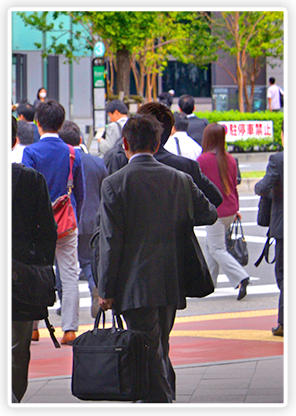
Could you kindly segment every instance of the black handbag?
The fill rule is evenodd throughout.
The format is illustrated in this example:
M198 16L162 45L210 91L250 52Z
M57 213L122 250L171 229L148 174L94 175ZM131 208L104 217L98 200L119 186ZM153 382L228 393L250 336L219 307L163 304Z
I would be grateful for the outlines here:
M148 373L148 348L145 339L145 333L124 329L122 323L120 316L116 316L117 325L116 325L114 313L112 316L112 328L105 329L105 312L100 308L95 321L93 330L87 332L76 338L73 342L73 347L72 390L72 394L82 400L132 401L143 400L147 399L149 386ZM103 314L103 329L98 328L101 316Z
M233 224L229 228L226 233L226 244L227 250L242 266L246 266L248 263L248 250L246 241L244 235L242 225L240 220L237 216ZM238 231L240 227L240 232L241 236L239 236Z
M274 242L275 240L275 239L270 237L270 229L268 229L267 234L266 233L267 238L263 249L261 254L256 262L254 263L255 267L258 267L264 258L268 264L272 264L275 262L276 258L276 254L274 254L274 257L272 261L269 260L269 252L270 248Z
M189 223L185 238L185 274L184 272L185 280L185 297L193 297L202 298L214 292L215 287L200 245L194 232L194 213L192 197L190 186L186 175L182 175L185 188L188 199L188 207Z
M47 307L54 305L56 299L55 294L55 277L52 265L29 265L12 258L12 295L13 299L23 304L26 309L25 315L29 315L27 320L33 320L44 319L47 315Z
M272 203L272 192L270 192L268 196L261 196L259 202L258 207L257 220L257 224L260 226L269 226L270 224L271 209Z

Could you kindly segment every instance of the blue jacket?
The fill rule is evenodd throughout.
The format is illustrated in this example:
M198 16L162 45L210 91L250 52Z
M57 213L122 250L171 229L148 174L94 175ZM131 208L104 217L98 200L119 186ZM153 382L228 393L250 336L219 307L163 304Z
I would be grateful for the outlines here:
M54 202L58 197L67 193L67 184L70 166L69 159L69 149L67 144L56 134L52 134L44 137L37 142L26 147L23 156L22 162L25 166L33 168L40 172L44 175L48 186L51 202ZM74 209L76 213L77 221L79 221L83 204L85 192L84 189L84 176L81 158L78 148L75 152L75 159L73 169L74 188L71 194L71 198Z

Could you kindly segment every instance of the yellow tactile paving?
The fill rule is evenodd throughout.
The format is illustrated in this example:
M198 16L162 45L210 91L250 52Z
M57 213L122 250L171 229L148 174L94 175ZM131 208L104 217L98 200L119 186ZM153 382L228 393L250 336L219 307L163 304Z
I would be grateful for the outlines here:
M201 331L173 330L170 336L179 336L202 337L215 338L228 339L251 340L266 341L283 342L283 337L274 337L269 330L208 330L210 331L205 330ZM268 309L266 310L261 310L225 313L201 315L196 316L176 317L175 323L183 323L204 321L228 319L243 318L278 315L277 309ZM88 325L80 325L77 334L78 335L93 329L93 324ZM39 328L40 338L49 338L49 333L47 328ZM55 335L59 340L63 335L63 330L59 327L55 327ZM111 327L111 323L107 323L105 327Z

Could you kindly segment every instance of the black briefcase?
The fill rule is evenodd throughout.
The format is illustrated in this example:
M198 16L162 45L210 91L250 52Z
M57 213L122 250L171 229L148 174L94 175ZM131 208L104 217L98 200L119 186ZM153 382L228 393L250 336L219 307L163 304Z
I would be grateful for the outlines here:
M83 334L76 338L73 343L72 393L75 396L82 400L93 400L98 401L102 400L113 401L129 401L146 400L148 393L148 349L145 339L145 333L124 329L121 318L113 315L112 324L111 328L105 328L105 312L100 308L94 324L94 329ZM98 328L101 316L103 316L103 329Z

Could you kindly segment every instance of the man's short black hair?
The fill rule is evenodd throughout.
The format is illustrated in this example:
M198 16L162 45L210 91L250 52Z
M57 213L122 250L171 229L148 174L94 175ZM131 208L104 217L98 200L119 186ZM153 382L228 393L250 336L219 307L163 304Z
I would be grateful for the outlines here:
M195 103L193 97L187 94L183 94L179 99L178 104L181 110L186 114L190 114L194 111Z
M78 146L80 143L81 132L77 124L71 121L65 120L61 128L58 132L59 135L62 140L66 143L73 146Z
M126 105L121 101L117 99L114 99L116 100L112 100L107 106L106 109L106 113L112 113L112 114L117 110L119 113L128 115L128 109Z
M154 153L157 149L157 147L160 142L161 133L162 129L160 124L154 116L146 114L142 115L136 114L129 119L124 126L122 132L122 136L128 141L130 148L131 152L148 151Z
M176 131L183 131L187 132L189 121L187 117L184 113L175 112L174 115L175 124L174 124Z
M35 117L44 132L56 133L59 130L63 123L65 118L65 109L61 104L54 100L49 100L39 104L36 110Z
M274 77L270 77L269 80L270 84L275 84L275 80L276 81Z
M34 140L34 135L33 126L25 121L23 120L19 120L17 124L17 136L19 139L21 144L26 145L32 144Z
M168 139L171 133L172 126L174 125L174 119L173 114L169 108L169 107L159 102L150 102L142 105L138 108L137 113L142 115L149 114L155 117L160 123L163 130L161 136L161 143L164 145Z
M20 104L17 109L17 114L19 118L20 115L24 115L23 116L27 122L33 122L35 113L35 109L32 104L26 103L22 103L24 104Z

